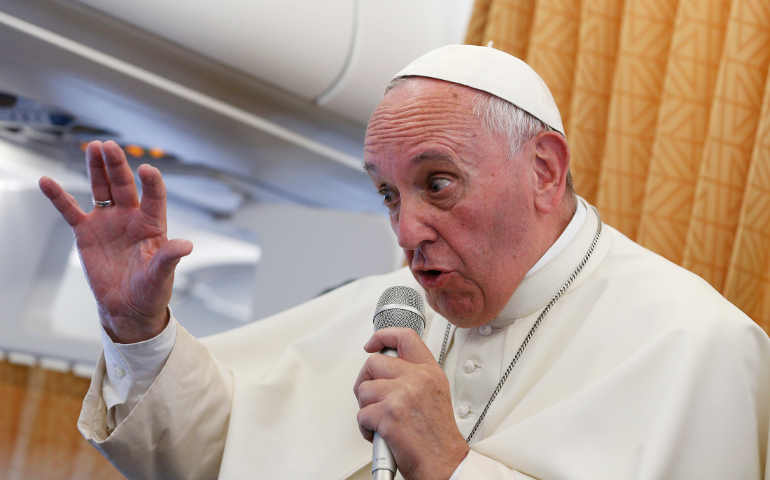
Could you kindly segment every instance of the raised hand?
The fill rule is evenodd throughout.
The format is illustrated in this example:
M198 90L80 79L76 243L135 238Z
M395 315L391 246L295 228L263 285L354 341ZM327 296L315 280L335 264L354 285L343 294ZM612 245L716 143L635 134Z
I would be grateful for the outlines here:
M407 328L386 328L375 332L364 348L367 352L374 353L364 364L354 385L354 391L360 407L357 418L362 435L371 442L375 430L385 439L395 458L398 468L406 479L448 479L468 452L469 448L455 423L448 380L428 349L414 330ZM397 349L400 358L394 358L376 353L387 347Z
M111 206L97 206L89 213L85 213L77 204L74 198L52 179L43 176L39 182L40 188L73 229L79 254L90 286L96 299L102 324L112 339L120 343L131 343L149 339L162 331L168 321L167 307L171 296L175 268L180 259L192 252L192 243L186 240L168 240L166 234L166 196L165 187L159 170L146 164L139 167L138 172L142 185L143 194L140 202L133 174L123 152L114 141L88 143L86 150L86 158L94 203L112 200Z

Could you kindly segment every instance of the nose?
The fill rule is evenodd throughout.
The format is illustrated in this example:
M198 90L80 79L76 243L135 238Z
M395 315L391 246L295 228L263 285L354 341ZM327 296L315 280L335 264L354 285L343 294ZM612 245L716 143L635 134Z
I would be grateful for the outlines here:
M422 202L418 200L406 201L403 197L400 202L399 209L395 216L391 218L392 226L397 237L400 247L406 250L415 250L426 243L435 241L437 237L436 231L433 227L430 215L430 208Z

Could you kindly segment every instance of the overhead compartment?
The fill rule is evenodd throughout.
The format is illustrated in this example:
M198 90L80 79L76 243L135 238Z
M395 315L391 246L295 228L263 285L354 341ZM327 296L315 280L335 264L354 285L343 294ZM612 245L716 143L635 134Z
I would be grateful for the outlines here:
M81 0L81 2L221 63L278 86L304 99L313 99L320 95L333 84L345 65L353 39L354 21L354 0L315 1L299 0L264 0L254 1L232 0L182 2L150 0Z
M442 45L463 42L473 0L342 0L328 1L306 0L277 0L204 2L198 1L181 3L152 0L125 2L114 0L81 0L86 4L205 56L272 84L358 122L365 123L382 96L383 90L392 74L423 53Z
M473 0L392 0L388 1L358 1L355 41L349 61L337 84L317 101L319 105L364 124L381 99L389 78L417 57L439 46L463 42L472 7Z

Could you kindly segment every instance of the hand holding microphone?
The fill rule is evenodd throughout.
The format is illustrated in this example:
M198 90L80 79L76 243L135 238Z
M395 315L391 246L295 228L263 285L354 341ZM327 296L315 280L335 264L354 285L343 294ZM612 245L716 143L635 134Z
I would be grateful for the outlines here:
M392 456L405 478L448 478L466 455L469 448L455 423L448 380L438 364L419 336L423 325L419 311L422 300L418 293L407 287L393 287L382 293L375 317L375 333L364 347L367 352L374 353L364 364L355 383L354 391L359 403L358 423L363 436L373 442L373 475L374 479L391 478L395 472L395 466L390 470L388 455L382 444L386 443ZM378 440L373 431L384 441Z

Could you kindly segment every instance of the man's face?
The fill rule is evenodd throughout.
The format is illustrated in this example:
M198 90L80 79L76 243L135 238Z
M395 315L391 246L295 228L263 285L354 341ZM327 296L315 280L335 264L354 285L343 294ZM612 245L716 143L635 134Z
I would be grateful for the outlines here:
M435 310L460 327L471 327L487 323L500 312L533 262L528 249L534 215L532 187L534 180L529 158L533 149L528 143L512 158L508 140L502 135L489 132L472 112L472 100L479 93L468 88L436 80L419 78L407 80L389 91L370 119L365 142L365 158L366 168L389 210L392 227L407 257L411 271L426 292L428 301Z

